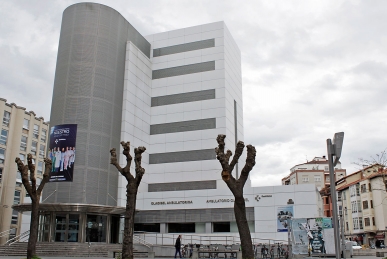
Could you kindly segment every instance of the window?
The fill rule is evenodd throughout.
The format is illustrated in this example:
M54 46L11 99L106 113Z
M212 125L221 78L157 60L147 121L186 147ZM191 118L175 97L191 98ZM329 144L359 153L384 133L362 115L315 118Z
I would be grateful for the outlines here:
M15 190L14 196L14 200L13 204L19 204L20 202L20 193L22 192Z
M357 204L358 212L361 212L362 210L361 205L361 201L357 201Z
M362 229L363 229L363 219L361 217L357 220L359 220L359 228Z
M368 218L364 218L364 225L366 226L370 226L370 219Z
M1 131L0 140L0 144L5 145L6 145L7 141L8 131L3 129Z
M361 187L361 193L363 193L367 192L366 184L362 184Z
M321 182L321 176L314 176L314 181L317 182Z
M45 146L44 145L40 145L39 156L40 158L44 158L45 150Z
M359 184L356 184L356 195L359 196L360 196L360 191Z
M368 209L368 201L363 201L363 210Z
M42 175L43 169L43 162L39 161L38 160L37 173L38 175Z
M352 213L357 213L358 211L357 212L358 207L357 206L357 202L356 201L352 201L351 203L351 207Z
M20 160L24 163L25 159L25 155L20 153L19 156Z
M372 217L372 221L374 227L375 225L375 217Z
M344 210L346 216L347 214L348 216L347 208L346 206Z
M359 222L358 218L353 218L353 228L355 229L359 229Z
M346 222L346 231L349 231L349 224L350 223Z
M5 158L5 149L1 148L0 149L0 164L4 164Z
M29 130L29 120L28 119L24 119L23 124L23 129L28 130Z
M302 182L309 182L309 178L307 177L302 177Z
M9 126L10 118L10 114L11 116L10 112L6 111L4 111L3 121L3 125L8 127Z
M11 224L17 224L18 218L18 212L14 210L13 209L12 214Z
M325 182L330 182L330 178L327 174L327 176L325 176Z
M195 223L168 223L168 233L195 233Z
M21 136L21 140L20 149L22 151L26 151L27 147L27 143L28 139L26 136Z
M329 171L329 166L325 166L324 170L327 171Z
M213 232L230 232L230 222L213 222Z
M373 200L370 200L370 208L373 208Z
M46 142L47 132L47 130L46 129L42 129L41 136L41 141Z
M0 184L2 180L2 174L3 168L0 168Z
M36 156L37 152L37 147L38 143L34 141L32 141L31 150L31 154L35 156Z
M154 232L160 233L160 223L135 223L134 226L134 231Z
M344 191L343 190L342 195L343 200L346 200L346 192Z
M39 135L39 125L34 124L33 133L33 138L38 139Z
M371 184L370 182L368 185L368 186L370 193L372 191Z

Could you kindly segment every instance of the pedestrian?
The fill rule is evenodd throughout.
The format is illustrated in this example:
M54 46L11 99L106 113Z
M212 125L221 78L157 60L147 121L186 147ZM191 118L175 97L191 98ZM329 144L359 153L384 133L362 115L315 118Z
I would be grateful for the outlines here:
M176 250L174 258L176 258L177 253L179 253L180 258L182 258L180 248L181 250L181 235L179 235L176 240L175 245Z

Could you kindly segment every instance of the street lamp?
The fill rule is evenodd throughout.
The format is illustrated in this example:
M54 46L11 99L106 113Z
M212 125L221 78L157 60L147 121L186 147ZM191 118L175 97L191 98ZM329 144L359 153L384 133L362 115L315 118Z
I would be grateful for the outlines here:
M287 221L288 225L287 223L288 233L288 254L290 258L293 258L292 251L291 236L291 232L293 231L290 225L289 219L291 220L294 215L292 215ZM289 199L287 203L289 205L294 205L294 201L291 199ZM294 214L294 209L293 212Z
M340 259L340 247L339 226L338 215L336 190L335 181L334 166L336 166L341 156L343 142L344 136L344 132L340 132L334 134L333 144L331 139L326 139L327 145L328 161L329 165L330 179L330 188L332 204L334 234L335 244L335 249L336 259Z

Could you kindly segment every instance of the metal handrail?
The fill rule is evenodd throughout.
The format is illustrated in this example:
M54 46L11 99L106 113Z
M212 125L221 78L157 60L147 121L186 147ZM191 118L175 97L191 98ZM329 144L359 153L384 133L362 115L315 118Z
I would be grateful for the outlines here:
M134 242L135 241L136 241L141 244L149 248L150 249L152 249L150 248L154 245L139 237L140 236L133 235Z
M30 232L30 230L29 230L25 232L23 232L23 233L19 235L14 237L14 238L8 240L4 245L9 245L9 246L19 241L28 236L29 236Z
M3 231L4 232L0 232L0 238L5 236L11 232L11 230L15 229L17 228L11 228L11 229Z

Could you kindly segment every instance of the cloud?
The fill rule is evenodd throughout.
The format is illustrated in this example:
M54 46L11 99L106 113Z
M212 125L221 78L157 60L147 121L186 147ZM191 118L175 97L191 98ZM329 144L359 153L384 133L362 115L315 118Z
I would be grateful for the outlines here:
M387 39L385 31L387 5L386 1L333 1L195 1L122 1L101 1L97 2L110 6L120 12L140 33L144 35L217 21L224 20L239 46L242 56L245 143L251 143L257 147L257 163L251 175L253 185L278 185L292 166L326 153L326 139L332 137L335 132L345 131L342 165L350 173L357 169L352 163L360 157L368 157L387 148L385 133L387 129L386 84ZM36 112L38 116L49 118L62 11L68 6L78 2L74 0L30 1L28 0L0 1L0 13L2 20L0 27L0 55L2 59L0 66L0 96Z

